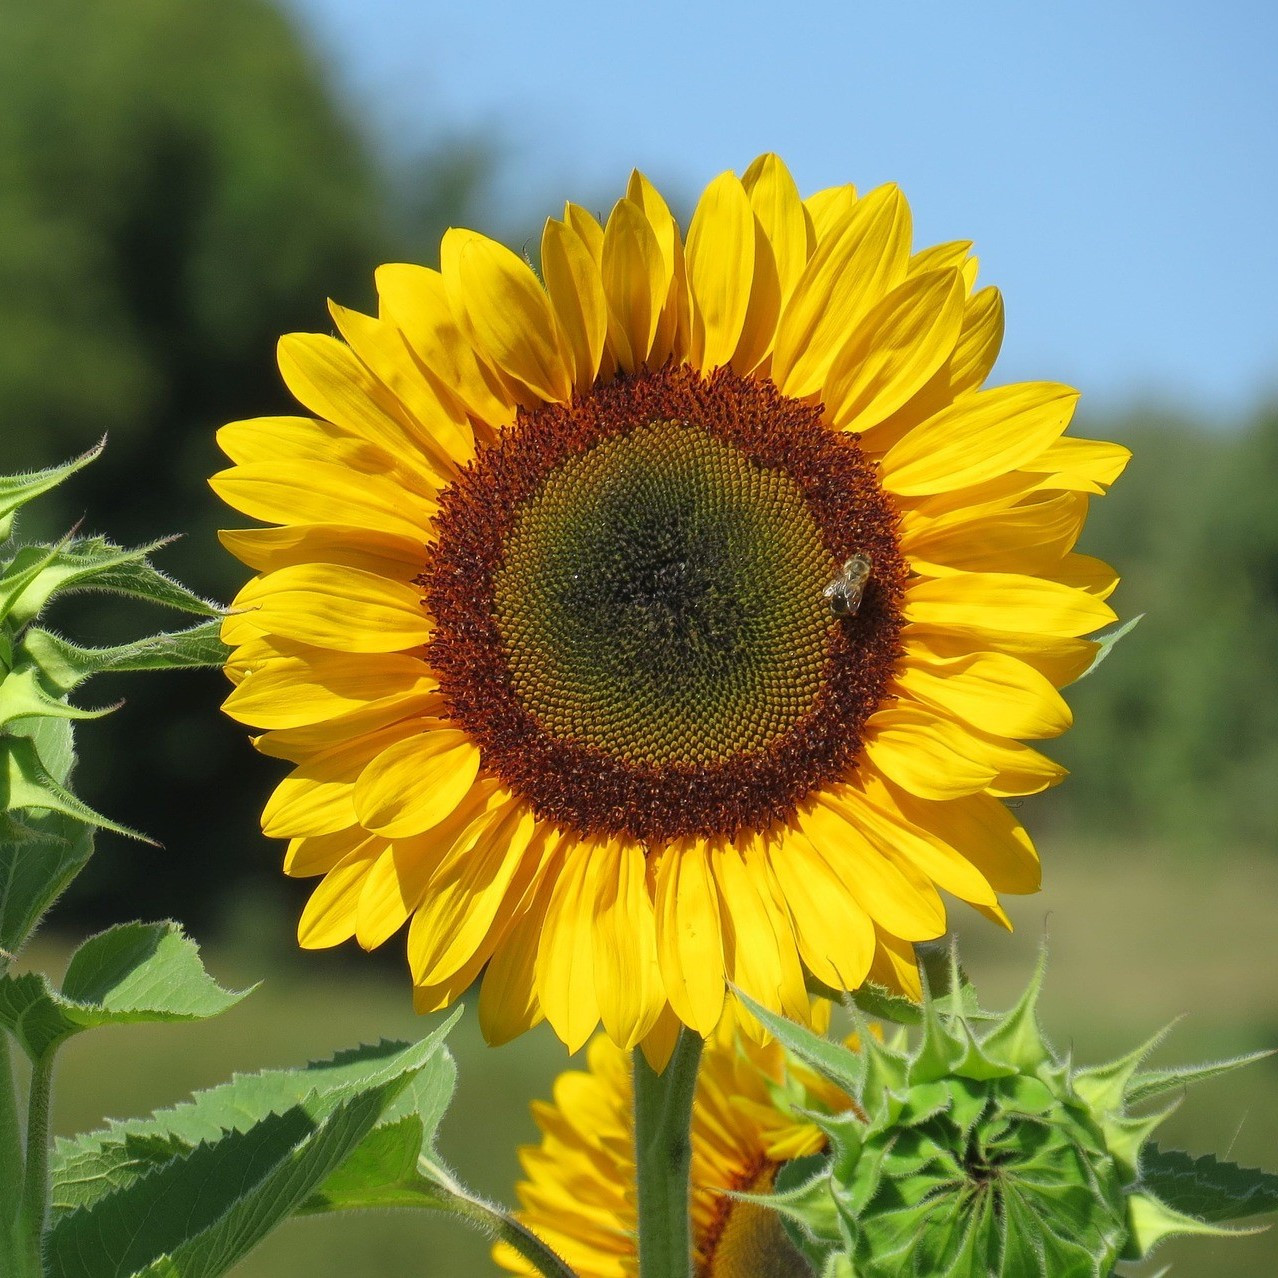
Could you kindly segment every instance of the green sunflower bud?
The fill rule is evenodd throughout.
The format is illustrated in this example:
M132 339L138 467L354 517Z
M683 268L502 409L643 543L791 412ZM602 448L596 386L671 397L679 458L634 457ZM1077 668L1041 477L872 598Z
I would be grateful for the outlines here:
M1119 1261L1140 1258L1173 1234L1233 1234L1219 1222L1278 1208L1278 1178L1233 1167L1223 1180L1232 1190L1209 1201L1178 1191L1169 1174L1183 1171L1184 1156L1162 1154L1145 1142L1176 1104L1151 1110L1143 1103L1266 1054L1181 1070L1140 1072L1141 1062L1163 1035L1108 1065L1078 1070L1051 1050L1035 1017L1043 969L1042 964L1018 1005L1002 1018L960 1007L960 997L925 1001L915 1043L883 1044L866 1031L855 1054L750 1005L786 1046L813 1068L848 1086L864 1114L812 1115L828 1136L830 1153L817 1170L796 1165L782 1173L768 1202L780 1212L817 1273L873 1278L984 1278L1096 1278L1113 1273ZM1196 1215L1175 1206L1178 1197L1199 1207ZM1210 1160L1216 1172L1228 1165Z
M75 530L53 544L21 543L13 532L17 514L28 502L52 489L101 455L101 444L68 464L32 474L0 477L0 876L9 884L0 921L0 959L12 953L30 931L42 911L89 854L91 830L99 827L142 838L91 809L69 788L74 759L72 723L101 716L116 708L85 709L70 705L68 694L95 674L116 671L219 665L226 653L218 638L221 609L193 594L154 568L147 557L165 542L133 549L122 548L101 537L79 536ZM51 605L67 594L85 591L122 595L171 607L205 619L190 630L159 634L109 648L85 648L77 645L40 624Z

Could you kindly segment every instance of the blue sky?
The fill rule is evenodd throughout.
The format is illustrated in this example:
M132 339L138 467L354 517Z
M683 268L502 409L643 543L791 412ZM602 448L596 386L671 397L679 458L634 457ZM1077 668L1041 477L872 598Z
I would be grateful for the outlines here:
M1002 287L1008 303L1008 334L998 372L1005 378L1049 376L1079 385L1094 408L1148 398L1231 421L1278 389L1278 77L1274 70L1278 10L1263 2L1192 3L881 0L880 4L799 2L788 17L777 2L637 4L555 0L517 7L494 0L289 0L388 145L406 155L426 147L443 132L492 129L507 146L500 193L509 207L550 213L565 195L598 206L619 192L632 165L688 201L716 172L744 167L761 150L778 150L805 191L852 179L862 188L898 180L914 208L917 241L974 238L984 279Z

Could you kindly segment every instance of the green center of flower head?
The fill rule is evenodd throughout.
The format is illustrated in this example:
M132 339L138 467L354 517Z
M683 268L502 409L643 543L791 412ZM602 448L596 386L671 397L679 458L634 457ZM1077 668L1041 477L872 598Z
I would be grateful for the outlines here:
M693 423L657 421L605 441L560 465L517 513L494 584L494 613L508 656L514 692L549 734L643 764L703 763L762 748L793 727L814 705L831 652L834 621L822 591L831 575L831 559L800 488L784 471L764 468Z
M526 412L441 495L434 560L421 579L436 624L428 655L454 719L480 746L485 766L547 819L587 835L626 834L651 843L685 835L733 835L786 819L809 791L845 773L860 751L862 724L884 700L899 646L899 603L906 570L897 546L894 513L854 436L824 426L819 408L781 397L772 386L720 370L707 379L688 368L665 369L603 384L579 399ZM849 561L864 573L834 600L830 590Z

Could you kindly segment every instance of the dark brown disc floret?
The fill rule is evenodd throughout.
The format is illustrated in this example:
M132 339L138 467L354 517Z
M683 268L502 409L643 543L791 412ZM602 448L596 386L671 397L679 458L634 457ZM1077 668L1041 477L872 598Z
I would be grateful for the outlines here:
M768 381L670 367L612 381L570 402L521 413L513 426L481 451L440 498L434 558L421 580L436 626L428 654L453 718L479 745L484 765L547 820L583 835L626 834L653 845L681 836L733 836L787 819L807 793L848 773L860 751L865 721L883 701L899 649L900 604L906 571L895 533L896 517L854 435L826 428L817 407L784 397ZM857 564L853 605L849 607L848 561Z

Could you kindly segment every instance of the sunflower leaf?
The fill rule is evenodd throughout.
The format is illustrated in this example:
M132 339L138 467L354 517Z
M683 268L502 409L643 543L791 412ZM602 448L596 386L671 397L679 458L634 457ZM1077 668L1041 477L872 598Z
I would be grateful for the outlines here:
M205 972L195 945L175 923L148 924L132 923L115 926L83 943L72 957L59 992L53 989L46 976L36 973L0 977L0 1023L12 1033L34 1062L46 1057L71 1036L94 1026L145 1021L185 1021L212 1017L236 1003L245 995L224 990Z
M0 948L2 960L19 952L45 913L92 857L94 840L92 827L56 811L28 816L19 830L11 830L7 836L0 835ZM4 970L4 962L0 961L0 971ZM64 720L58 726L67 727ZM13 836L21 832L22 839Z
M1246 1168L1208 1154L1196 1157L1179 1150L1164 1150L1152 1144L1141 1154L1141 1186L1175 1211L1211 1223L1225 1223L1278 1211L1278 1174L1254 1168Z
M427 1186L417 1186L413 1198L401 1186L415 1183L409 1160L430 1144L453 1087L454 1069L442 1041L460 1012L416 1044L386 1043L365 1047L298 1069L243 1076L150 1118L112 1124L105 1131L58 1144L54 1158L52 1223L45 1255L50 1278L214 1278L232 1267L275 1226L292 1214L346 1206L430 1205Z

